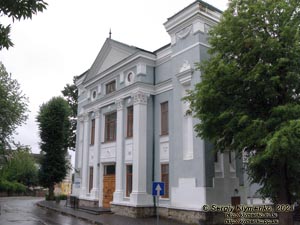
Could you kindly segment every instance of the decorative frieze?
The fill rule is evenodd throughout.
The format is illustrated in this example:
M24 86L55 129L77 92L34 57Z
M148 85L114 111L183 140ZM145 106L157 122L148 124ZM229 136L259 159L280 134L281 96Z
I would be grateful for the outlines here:
M101 161L104 162L115 162L116 160L116 143L109 143L105 144L102 144L101 147Z

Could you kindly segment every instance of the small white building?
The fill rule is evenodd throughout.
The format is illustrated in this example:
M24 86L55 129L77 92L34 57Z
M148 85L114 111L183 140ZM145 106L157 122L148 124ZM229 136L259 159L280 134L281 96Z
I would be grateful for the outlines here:
M81 205L108 207L115 213L134 217L151 215L154 211L154 199L151 194L153 181L165 181L165 195L160 198L160 213L164 216L193 223L206 219L206 215L202 208L206 204L237 204L246 202L244 193L242 164L241 160L237 160L233 153L214 154L210 143L197 137L193 127L198 121L185 113L189 106L181 100L186 94L186 90L192 89L194 85L200 81L200 72L194 70L194 64L208 58L207 52L209 45L207 41L208 30L218 22L222 12L214 7L202 1L196 1L169 18L164 24L166 30L170 36L171 43L153 52L124 44L108 38L105 42L90 69L78 78L77 85L79 92L77 136L75 170L75 183L73 187L73 194L79 196Z

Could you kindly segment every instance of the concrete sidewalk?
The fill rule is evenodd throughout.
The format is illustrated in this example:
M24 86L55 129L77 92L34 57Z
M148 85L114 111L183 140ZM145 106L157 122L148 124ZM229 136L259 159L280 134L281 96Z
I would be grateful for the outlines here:
M112 214L108 214L94 215L75 209L68 207L65 206L65 201L61 201L59 204L53 201L42 201L37 203L38 206L44 208L55 211L64 215L72 216L89 222L93 224L106 225L156 225L156 217L146 218L133 218ZM159 218L159 225L186 225L186 224L178 222L171 220Z

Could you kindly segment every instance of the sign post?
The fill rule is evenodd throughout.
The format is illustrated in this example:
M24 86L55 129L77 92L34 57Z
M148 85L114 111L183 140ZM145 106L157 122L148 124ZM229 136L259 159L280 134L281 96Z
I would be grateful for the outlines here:
M152 195L156 197L157 201L157 208L156 212L157 218L157 225L159 225L159 211L158 213L159 207L159 197L163 195L164 195L164 182L153 182L152 189Z

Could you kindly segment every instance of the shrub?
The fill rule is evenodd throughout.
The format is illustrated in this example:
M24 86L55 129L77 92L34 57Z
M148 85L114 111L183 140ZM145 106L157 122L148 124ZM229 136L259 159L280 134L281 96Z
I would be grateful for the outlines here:
M63 194L59 195L60 200L67 200L67 195Z

